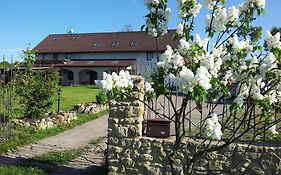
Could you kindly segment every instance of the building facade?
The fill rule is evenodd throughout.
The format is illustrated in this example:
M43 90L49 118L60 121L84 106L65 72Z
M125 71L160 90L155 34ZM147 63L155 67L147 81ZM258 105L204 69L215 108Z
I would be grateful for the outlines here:
M94 84L95 80L102 79L102 72L116 72L129 67L132 74L140 74L146 70L147 65L156 62L162 52L165 51L167 45L170 45L176 48L177 42L173 40L173 35L175 34L175 30L170 30L164 37L157 39L149 36L144 32L122 32L102 33L56 34L52 34L48 36L33 49L36 53L38 58L37 65L39 67L47 67L52 65L60 71L62 85L83 84Z

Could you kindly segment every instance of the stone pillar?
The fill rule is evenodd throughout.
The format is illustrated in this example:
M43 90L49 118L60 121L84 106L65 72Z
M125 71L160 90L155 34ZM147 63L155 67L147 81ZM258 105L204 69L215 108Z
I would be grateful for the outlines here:
M144 104L138 100L135 100L135 98L142 100L144 99L144 79L135 75L134 80L134 88L131 94L133 98L129 98L121 102L119 101L110 101L109 107L108 130L108 152L109 174L123 174L128 171L134 162L131 158L131 152L133 149L131 146L133 140L141 136L142 132L142 124L144 112ZM124 152L124 155L121 156L120 152ZM125 165L120 167L120 164Z

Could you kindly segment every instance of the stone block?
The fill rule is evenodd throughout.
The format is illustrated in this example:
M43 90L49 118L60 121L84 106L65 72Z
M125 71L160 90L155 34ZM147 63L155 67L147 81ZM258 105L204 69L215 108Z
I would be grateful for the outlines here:
M139 158L139 160L144 161L152 161L153 159L153 157L149 154L141 154Z
M54 123L52 121L48 121L47 124L47 128L53 128L54 127Z
M119 139L114 137L109 137L108 140L108 144L111 145L118 145Z
M133 167L134 165L134 163L132 159L128 157L121 157L121 161L123 166L127 168L128 167Z
M109 145L108 148L108 150L109 154L114 153L120 153L124 150L123 149L122 147L114 146Z
M135 138L141 136L141 128L137 127L139 126L132 125L130 127L129 125L128 132L128 137L131 138Z
M139 169L133 168L126 168L126 174L131 175L135 175L140 174L138 170Z
M113 166L109 166L108 168L109 172L109 174L112 173L114 173L118 171L118 167Z
M111 127L118 124L118 119L116 118L108 118L108 127L111 128L113 128Z
M111 126L112 128L109 129L111 130L108 130L108 133L110 137L127 137L128 135L128 128L126 127L115 125Z
M77 112L79 113L83 113L85 109L85 105L83 104L79 106Z

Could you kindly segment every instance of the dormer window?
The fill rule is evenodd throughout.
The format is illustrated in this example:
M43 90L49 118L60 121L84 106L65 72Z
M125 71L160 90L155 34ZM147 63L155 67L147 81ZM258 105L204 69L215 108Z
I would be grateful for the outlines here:
M118 42L112 42L111 47L117 47L118 46Z
M71 39L74 40L78 40L79 36L75 36Z
M99 42L95 42L93 46L94 47L100 47L101 43Z
M135 41L131 41L130 46L132 46L133 47L138 45L138 42L134 40Z
M53 41L55 41L59 40L60 36L55 36L53 39Z

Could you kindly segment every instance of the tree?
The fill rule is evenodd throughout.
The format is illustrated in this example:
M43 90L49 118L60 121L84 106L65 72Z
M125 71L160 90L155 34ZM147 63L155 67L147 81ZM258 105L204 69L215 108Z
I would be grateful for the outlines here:
M279 32L280 34L281 32L281 27L273 27L270 32L273 36L274 35Z
M249 146L254 140L264 139L268 136L274 138L279 133L275 130L281 120L280 116L276 114L281 112L281 61L279 56L281 51L280 33L273 34L267 33L265 50L258 42L261 38L261 27L251 26L256 17L264 13L265 1L253 1L247 0L238 7L232 6L227 11L224 0L209 0L204 3L210 14L206 16L206 24L205 31L208 37L202 39L199 34L194 34L194 23L202 5L194 0L178 0L180 20L178 24L177 32L174 37L180 41L177 49L167 46L167 50L161 55L160 61L145 74L146 81L146 97L158 98L163 95L168 99L173 115L169 116L150 107L146 101L142 101L147 107L152 109L155 114L168 119L175 123L176 137L173 150L169 155L172 174L178 174L176 164L176 154L182 151L182 140L195 134L187 131L184 121L189 120L188 116L194 109L190 108L190 102L195 103L199 109L207 102L207 113L196 127L195 136L202 139L202 144L193 152L187 155L187 167L183 174L192 174L196 168L196 163L203 156L208 153L220 150L241 139L247 135ZM167 0L146 0L145 3L149 11L146 17L146 23L143 27L148 34L157 38L161 37L167 33L168 20L171 11L167 6ZM101 84L102 89L110 94L112 98L129 97L132 88L131 79L128 72L123 71L118 74L105 74ZM227 109L223 109L219 114L215 112L220 103L230 100L230 90L235 83L237 87L237 95ZM177 109L172 97L174 90L176 86L183 98L182 102ZM236 167L229 167L230 170Z
M15 80L15 94L19 97L19 101L23 108L25 117L29 117L30 118L35 117L39 117L50 109L54 101L54 95L57 93L59 80L59 74L55 68L50 68L46 70L34 70L34 64L36 60L35 55L31 49L27 48L23 53L24 63L26 66L24 71L20 71L16 73Z

